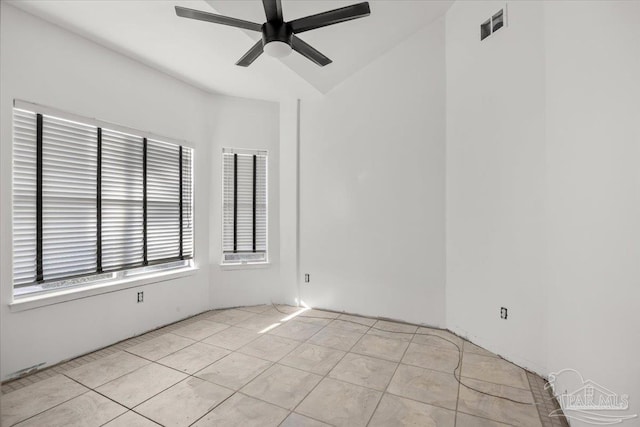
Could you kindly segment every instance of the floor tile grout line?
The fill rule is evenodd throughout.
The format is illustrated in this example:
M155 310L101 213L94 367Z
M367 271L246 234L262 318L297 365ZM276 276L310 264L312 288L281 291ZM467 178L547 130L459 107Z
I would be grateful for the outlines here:
M450 370L443 370L432 368L422 366L402 361L398 363L400 363L406 366L414 367L428 370L446 374L450 374L453 372ZM385 359L381 359L379 360L383 360Z
M436 403L430 403L413 398L387 391L385 391L384 394L395 397L408 400L424 405L436 408L445 410L450 412L455 413L455 410L441 405Z
M96 390L96 388L101 386L101 385L94 388L89 388L89 391L92 391L97 394L105 398L126 409L123 413L100 425L103 426L116 419L122 416L131 411L135 412L133 409L126 406L122 403L117 401L110 397ZM70 379L85 387L87 387L78 381L66 375L65 376ZM135 413L155 423L156 422L143 415ZM103 385L109 382L102 384ZM144 365L147 366L149 365ZM132 371L133 372L136 370Z
M126 414L131 411L128 408L124 407L125 409L125 411L118 415L113 418L112 418L105 422L98 425L98 427L101 427L109 423ZM121 404L120 406L122 406Z
M471 386L462 382L462 378L470 379L474 381L478 381L500 386L516 389L523 391L528 391L524 388L521 388L505 384L495 383L482 379L473 378L473 377L462 376L462 372L461 371L457 379L460 384L468 389L476 392L482 394L490 396L495 398L504 399L508 401L512 401L513 403L530 405L537 406L537 404L534 397L533 399L533 403L528 403L512 400L504 396L499 395L495 395L490 393L475 389ZM498 359L509 363L519 369L523 371L526 376L529 371L514 364L514 363L502 358ZM462 350L459 349L459 351L462 355L463 359L466 353ZM462 348L464 349L468 341L464 340ZM468 352L468 354L477 355L476 353ZM528 390L532 394L532 398L533 394L531 389ZM454 372L455 377L455 373L456 369ZM527 379L528 382L528 376Z
M299 342L298 345L289 352L275 362L270 360L260 358L262 360L268 361L271 365L255 376L250 379L236 390L233 390L233 392L225 401L231 397L236 394L240 394L247 397L252 398L265 403L288 411L289 413L287 417L294 411L292 409L285 408L279 405L266 401L254 396L249 395L241 391L244 387L252 382L261 375L265 372L270 369L277 364L286 357L307 341L303 341L293 340ZM221 402L213 408L212 408L200 418L190 425L194 424L199 420L220 406L224 402ZM233 351L230 354L237 352L243 347L249 344L254 341L260 337L256 337L255 339ZM306 373L310 372L296 368L290 367ZM320 332L325 326L320 329L316 333ZM196 373L201 371L206 368L206 367L196 372ZM261 332L251 331L257 334ZM211 382L212 384L220 385L219 384ZM305 396L300 402L306 398L306 394ZM248 355L249 356L259 358L259 357ZM222 360L225 356L218 360ZM285 364L280 366L286 366ZM202 379L205 381L210 382L209 381ZM239 354L244 354L243 352ZM211 366L211 365L211 364L206 366ZM216 363L217 361L212 363Z
M130 410L135 410L133 409L137 407L167 390L172 387L188 379L190 377L188 376L170 385L142 401L131 407L128 406L121 402L119 402L96 389L91 390L114 402Z
M202 416L198 418L188 425L188 427L192 426L205 417L217 408L219 407L238 393L238 392L234 390L231 394L213 407L206 411Z
M544 422L542 412L541 414L542 409L542 405L536 405L538 416L542 425L544 426ZM531 391L534 401L534 402L539 403L545 403L543 402L538 402L536 398L536 394L534 393L533 392L533 387L534 387L531 383L531 381L528 374L526 375L528 380ZM544 400L544 395L542 395L542 399ZM550 418L549 416L545 416L545 418Z
M495 385L508 387L524 391L528 391L527 390L515 387L508 386L508 385L490 382L491 381L480 380L470 377L462 377L462 366L464 362L464 355L465 353L464 348L467 344L467 342L463 340L463 345L461 351L460 370L459 379L465 378L470 379L476 381L484 382ZM458 401L456 404L456 420L458 412L468 415L481 418L495 422L510 425L503 421L490 418L480 415L476 414L472 414L458 409L459 401L459 393L458 394ZM459 381L459 392L460 392L461 387L466 387L470 390L479 393L479 392L475 390L470 388L461 381ZM532 394L533 403L530 405L537 406L535 403L535 399L531 390L528 390ZM500 398L490 395L486 395L490 398ZM526 376L526 370L525 373Z
M520 427L522 426L517 426L504 421L495 420L482 415L474 414L468 412L462 411L457 411L458 414L458 412L465 415L484 420L489 421L511 427Z
M201 341L208 338L213 335L215 335L215 333L211 335L202 339L202 340L194 340L190 338L186 337L182 338L187 338L192 340L194 342L174 352L170 353L165 356L162 357L157 360L152 360L131 352L127 351L127 349L119 350L135 356L145 360L150 363L145 364L145 365L135 369L132 371L110 380L105 383L100 385L95 388L88 387L84 385L78 381L66 375L66 372L60 374L75 382L79 384L88 390L83 393L80 395L85 394L89 392L89 391L93 391L98 394L127 409L125 413L130 410L131 411L133 411L137 413L134 408L138 407L140 405L162 393L177 384L187 380L192 377L197 378L201 380L206 381L201 378L197 377L193 374L189 374L183 371L164 365L158 362L162 359L162 358L167 357L193 345ZM139 403L133 407L131 408L121 403L116 401L100 392L95 389L98 387L100 387L113 381L117 379L130 374L142 368L150 365L151 364L156 364L173 370L182 374L187 375L185 378L165 388L152 396ZM157 338L164 335L168 333L172 333L172 335L181 336L177 334L174 334L170 331L168 331L164 333L159 335L153 336L147 339L143 339L143 341L139 343L137 343L131 346L132 347L136 345L141 344L155 338ZM61 404L71 400L79 396L79 395L78 395L66 401L54 406L47 409L43 411L33 415L29 417L24 420L20 421L21 422L25 421L31 418L49 410L52 409ZM280 361L281 360L292 352L294 351L302 344L307 341L304 341L301 342L297 340L293 340L299 342L299 344L288 353L277 361ZM177 323L184 322L184 320L180 321L170 325L167 325L161 328L159 328L153 331L151 331L148 333L154 332L167 327L173 325ZM226 355L221 358L216 361L215 361L196 372L196 373L199 372L214 363L229 355ZM268 360L271 364L271 365L268 369L269 369L278 362L275 362ZM93 360L91 361L86 363L79 366L78 367L97 361L98 360ZM218 404L213 408L205 414L205 415L213 410L220 405ZM258 375L247 382L247 384L252 381L260 375L259 373ZM239 391L232 390L233 392L230 397ZM209 312L207 311L203 312L195 316L199 316L201 314ZM325 324L321 329L316 332L317 333L325 327L327 326ZM102 350L113 346L114 345L107 347L97 351L102 351ZM232 350L230 354L231 354L239 349L235 350ZM139 337L143 337L147 334L143 334ZM253 331L252 332L259 334L259 332ZM272 403L264 401L266 403L272 404ZM228 387L222 386L223 387L228 389ZM306 372L308 371L305 371L301 370L301 371ZM217 332L223 332L221 331L223 330L219 331ZM70 369L66 371L68 371L72 370ZM283 408L284 409L288 410L289 409ZM140 414L138 414L142 416L144 415ZM93 353L89 353L87 354L91 354ZM85 356L81 356L79 357L83 357ZM106 357L108 356L104 356L102 357ZM75 369L75 367L73 368L72 369ZM256 339L258 338L257 336ZM247 343L248 344L251 342ZM221 401L220 404L222 403Z
M31 374L21 377L9 380L2 384L2 388L6 388L6 384L11 384L52 371L58 374L63 374L69 371L91 363L97 360L83 360L97 353L109 350L114 350L114 353L120 351L126 351L126 348L117 348L120 346L125 345L132 340L141 340L141 342L129 345L127 348L146 342L162 335L155 335L161 330L176 324L181 323L210 311L208 310L178 321L171 324L162 326L158 328L145 332L139 335L122 340L115 343L84 354L68 360L60 362L37 371ZM63 368L63 366L75 362L80 364L78 366ZM24 388L26 384L10 391L11 392ZM44 378L32 383L32 385L45 379ZM108 357L103 355L98 359ZM58 372L57 369L63 369L62 372ZM3 395L8 393L1 392ZM79 363L81 361L85 363Z
M442 408L451 411L451 409L449 408L442 407L438 405L429 404L429 403L422 402L418 400L407 398L407 399L416 401L417 402ZM413 343L414 339L416 335L431 335L429 334L423 334L419 333L416 329L416 332L413 333L413 337L409 340L409 344ZM461 358L463 354L463 351L459 348L457 349L458 357ZM429 368L425 368L417 366L419 368L437 372L442 372L438 370ZM404 363L403 364L402 359L404 359L404 355L403 355L401 361L397 362L393 361L393 362L406 365L409 366L415 366L408 364ZM370 328L377 329L373 327L378 323L377 322L370 326L372 327ZM386 336L382 336L382 338L394 339ZM385 393L387 393L391 395L395 395L395 394L385 391ZM409 347L408 345L405 350L405 354ZM463 384L458 383L458 387L459 387ZM406 398L405 396L397 396L399 397ZM462 340L462 345L464 345L464 340ZM393 331L384 331L387 332L395 332ZM506 387L510 387L511 386L505 385ZM516 387L511 387L517 389L519 388ZM519 389L521 390L526 391L525 389ZM368 355L363 355L369 357L371 357ZM495 384L498 385L504 385L502 384ZM443 372L445 373L451 373L449 372ZM357 353L351 353L354 354L359 354ZM457 402L456 402L456 408L457 406ZM409 333L404 333L407 334L411 334ZM403 340L398 340L401 341L405 341ZM383 359L381 360L385 360L387 359ZM449 333L451 332L446 331ZM367 334L364 335L368 335L368 332ZM411 325L414 326L416 325ZM404 332L399 332L402 333ZM482 381L484 380L479 380Z
M349 354L351 349L367 334L365 333L351 346L349 350L344 352L344 355L340 359L318 382L298 403L294 408L292 412L296 411L297 409L308 397L318 386L321 383L325 380L333 369L345 358L347 354ZM317 332L314 336L322 330L323 330L328 326L330 322L321 329L321 330ZM368 332L373 324L367 329L367 333ZM340 381L332 378L331 379L338 381Z
M188 380L191 378L195 378L204 381L205 380L194 375L169 366L164 365L158 362L163 358L167 357L180 351L192 346L201 341L195 341L196 342L190 344L183 348L167 355L155 361L141 356L134 353L126 352L128 353L141 358L151 363L149 363L134 370L111 380L94 388L89 389L112 401L124 407L128 410L133 412L156 423L156 421L142 414L134 409L178 384ZM178 372L187 376L181 380L165 388L134 406L130 408L122 403L115 400L98 391L97 388L130 374L152 364L155 364ZM232 391L231 397L236 391L227 387L207 381L207 382L227 389ZM196 372L196 373L227 356L226 355L215 361ZM203 416L207 414L220 405L223 402L221 402L210 410L206 412ZM77 380L69 378L81 384ZM203 339L209 338L207 337Z
M279 364L279 362L292 352L296 350L298 348L304 343L311 339L311 337L307 339L307 341L304 341L299 344L293 349L286 355L282 357L282 358L275 362L269 360L269 361L271 364L272 365L268 368L264 370L271 369L275 364ZM361 333L362 335L358 341L359 343L360 339L364 338L373 327L375 324L375 322L373 326L372 324L367 330L367 332L363 333ZM151 363L155 363L160 365L162 364L158 362L163 358L156 360L158 361L152 361L148 359L145 358L145 360L149 360ZM407 345L407 346L405 349L401 358L401 360L403 359L409 347L409 345ZM259 374L255 377L251 379L247 382L247 384L251 382L256 378L261 375L263 373ZM326 324L319 330L315 333L319 333L322 329L326 328L330 324ZM401 362L401 361L399 362L393 361L393 363L396 363L396 371ZM345 352L345 353L338 363L345 357L347 356L345 355L350 353L350 350L349 352ZM372 389L368 387L364 386L363 388L365 388L379 392L381 391L373 389ZM173 369L179 372L184 374L184 372L176 369ZM193 345L196 343L194 341L194 343L189 345L189 346L183 348L183 349ZM329 371L323 378L327 377L328 375L331 371ZM355 347L357 344L357 342L356 342L351 348ZM412 342L413 336L411 340L409 340L409 343ZM159 394L164 391L166 391L166 389L158 393ZM195 375L189 374L189 376L193 376ZM384 336L383 336L383 338L389 338ZM306 372L308 371L301 370L301 371ZM398 341L403 341L404 343L404 340L400 340ZM185 380L182 380L178 382L181 382ZM415 336L415 333L412 334ZM354 354L358 354L356 353L351 353ZM381 393L384 394L384 391ZM287 408L283 408L283 409L287 409L288 410ZM181 350L178 350L175 352L179 351ZM383 360L385 359L381 359L379 360ZM212 364L214 363L216 362L212 362ZM168 367L172 369L174 368ZM395 372L394 370L394 374L395 376ZM271 402L267 402L265 403L269 403ZM206 366L205 368L202 369L206 369ZM348 381L345 382L349 383ZM155 397L155 394L154 396L151 397ZM321 382L322 380L322 379L320 380ZM147 399L148 400L152 398ZM140 403L141 404L145 402ZM137 404L136 408L138 406ZM134 410L133 407L132 410ZM207 338L202 338L205 339ZM209 366L211 365L206 365ZM298 368L293 368L296 369ZM356 385L358 384L353 384ZM447 409L449 408L444 408ZM221 332L220 330L219 332ZM176 335L175 333L174 335ZM213 333L212 335L214 335ZM172 352L171 354L173 354ZM167 357L166 355L165 357ZM219 358L218 360L220 360ZM263 360L265 360L264 358ZM164 366L163 364L162 366ZM340 381L339 379L338 381ZM240 391L239 389L238 391ZM258 400L260 400L259 398ZM423 401L422 403L424 403ZM277 404L276 406L278 406ZM185 379L186 381L186 378ZM246 384L245 385L246 387ZM306 396L305 397L306 399ZM381 397L382 399L382 396ZM378 403L379 405L379 402ZM377 409L377 406L376 407ZM375 413L375 410L374 411ZM373 417L373 414L372 415Z
M155 424L165 427L151 419L131 409L124 407L128 410L105 423L100 425L100 427L102 427L111 422L125 415L130 412L132 412L146 419Z
M80 367L92 362L94 360L82 360L96 353L107 350L120 351L125 351L129 348L158 337L167 333L173 333L168 329L176 326L181 323L193 323L197 317L204 317L207 313L211 313L204 320L218 312L222 312L233 309L237 309L237 307L207 310L194 315L140 334L117 342L107 346L65 361L63 361L28 375L6 381L2 388L4 389L8 388L6 384L12 384L29 379L47 372L56 372L52 376ZM47 378L40 378L36 380L30 383L16 388L12 386L10 391L6 393L1 389L0 393L5 394L15 391L40 381ZM61 367L74 362L81 364L65 368ZM138 340L139 342L132 343L131 340ZM259 314L249 311L244 311L248 313ZM225 323L230 326L236 326L233 324ZM63 369L61 373L56 369ZM124 348L118 348L124 346ZM81 359L83 363L80 363Z
M533 396L532 390L514 386L502 383L498 383L486 380L473 377L459 375L460 380L464 379L468 379L474 381L478 381L498 386L503 386L509 388L515 389L521 391L526 391L530 392ZM464 386L464 384L462 381L462 385ZM533 398L534 402L535 404L535 398L534 400Z
M248 379L246 383L242 384L241 386L236 389L207 379L199 377L193 374L194 377L210 383L216 385L230 389L235 392L239 392L242 388L254 380L263 373L272 367L276 362L269 361L265 359L260 359L267 362L271 364L263 370ZM225 358L223 356L219 361ZM212 365L208 365L205 369ZM199 372L203 370L197 371ZM215 363L218 361L214 362Z
M9 427L17 426L19 424L29 420L44 413L68 402L76 398L93 391L85 386L82 386L87 389L87 390L66 400L62 402L60 402L46 409L39 412L12 424Z
M91 392L93 392L101 396L126 409L123 413L111 419L103 424L102 425L106 424L112 421L122 415L133 409L131 409L126 406L119 402L118 402L111 398L99 392L93 388L88 387L84 385L75 379L63 374L65 376L72 381L76 382L80 385L89 389L85 394Z
M266 373L269 370L275 367L276 365L287 368L302 372L306 374L309 374L322 377L322 375L318 374L295 367L282 364L278 361L279 362L273 362L271 366L266 369L241 387L241 388L237 390L251 397L255 397L245 391L241 391L248 385L259 377Z
M389 386L393 380L393 379L397 373L398 369L402 363L411 342L415 336L415 331L413 336L405 348L402 355L397 363L396 367L389 381L381 395L373 411L366 424L367 427L373 418L384 396L388 391ZM374 325L378 323L377 321Z
M177 335L186 338L194 340L197 342L201 342L205 339L209 338L217 333L229 328L231 326L230 325L219 322L211 321L204 319L198 321L204 321L210 323L214 323L226 326L225 328L215 332L203 338L199 339L194 338L180 334L175 331L170 331L175 335ZM177 328L176 330L183 329L181 328ZM187 327L190 325L186 325L183 327ZM197 322L194 322L190 324L194 324Z
M118 379L137 371L151 364L156 363L144 358L140 358L149 363L147 363L132 370L107 381L98 385L94 387L91 387L82 383L82 382L70 376L68 372L60 374L92 390L94 390L107 384Z
M205 344L211 345L215 347L224 349L233 352L235 352L246 345L247 345L252 342L259 338L259 335L257 335L247 342L234 349L231 349L223 347L213 344L205 343L204 340L211 338L211 337L229 329L229 328L224 329L226 330L221 331L203 339L201 342ZM232 325L231 325L230 327L236 327ZM246 329L240 328L241 329L245 330Z
M231 388L209 382L203 379L176 369L170 367L166 367L180 373L188 376L172 384L130 408L122 403L115 400L94 389L91 389L95 392L116 403L157 424L162 425L161 423L137 411L136 408L173 387L192 378L207 382L226 389L233 392L225 399L206 412L203 416L207 414L216 408L230 397L237 392ZM151 364L156 364L164 367L166 366L156 362L151 362Z
M461 413L475 417L480 418L494 422L501 423L507 425L512 425L503 421L490 418L480 415L476 414L472 414L458 409L459 403L459 399L460 389L465 385L461 382L459 382L458 396L458 400L456 404L456 424L457 420L458 413ZM459 377L462 378L462 368L464 361L464 347L466 346L466 342L463 342L463 346L460 353L460 372ZM505 384L492 383L488 381L480 380L475 379L470 377L463 377L470 379L478 381L486 382L490 384L498 385L500 386ZM535 399L532 394L530 389L529 391L532 395L535 404ZM524 390L523 388L518 390ZM515 386L511 388L516 388Z
M149 358L133 352L126 350L122 350L124 351L131 355L133 355L139 357L152 363L155 363L161 359L172 355L196 343L193 343L180 349L170 353L157 359L149 359Z
M336 427L336 425L315 418L308 415L303 415L298 413L291 410L287 416L282 422L278 424L278 427L281 427L288 418L293 414L313 420L331 427Z
M352 351L359 341L366 336L368 331L375 326L376 321L373 325L366 325L362 324L363 326L367 326L367 331L363 332L356 332L363 335L351 347L351 348L347 351L319 345L318 346L336 350L345 352L345 355L329 370L325 376L327 378L346 383L368 389L373 391L380 392L384 394L386 391L386 389L390 383L395 372L390 377L384 390L377 389L360 384L353 383L347 380L335 378L329 376L330 374L340 362L350 354L353 355L366 357L385 362L393 363L396 365L396 369L403 362L393 360L385 359L367 354L356 353ZM304 343L308 342L311 344L317 345L309 342L311 338ZM330 324L328 324L324 327L330 327ZM408 349L408 345L405 351L405 353ZM421 401L415 400L417 402ZM402 358L404 357L404 353ZM355 332L357 331L350 331Z
M224 356L201 369L200 369L193 374L193 376L198 373L212 365L229 356L234 353L238 353L247 356L256 358L270 363L270 365L251 379L237 390L238 391L243 387L254 380L265 372L272 367L281 360L297 349L301 344L299 344L288 353L277 361L275 362L271 360L248 354L239 351L244 347L250 344L256 340L261 336L259 332L251 331L258 335L255 338L239 347L234 350L224 349L230 351L230 353ZM212 382L199 377L196 377L217 385L222 385L217 383ZM203 339L210 338L208 337ZM216 335L217 333L212 335Z
M259 338L259 332L251 329L243 328L237 324L227 323L217 320L209 318L217 312L224 312L224 310L209 310L190 317L154 330L138 336L127 339L114 344L84 355L66 362L63 362L57 365L52 366L34 374L34 376L46 372L51 372L51 376L61 374L69 378L65 373L78 367L86 365L102 359L103 358L121 351L141 358L150 363L154 363L158 365L163 366L181 373L188 376L182 380L164 389L155 395L140 403L141 404L181 382L186 380L190 377L200 378L195 376L195 374L224 358L240 350L243 347L254 341L252 340L234 350L228 349L203 342L205 340L232 327L238 327L257 334L256 338L254 340ZM198 342L202 342L207 345L211 345L229 352L228 354L212 362L201 369L191 374L169 366L163 365L160 360L171 355L193 346ZM268 360L271 365L265 369L270 369L275 364L285 365L279 362L298 349L304 344L307 343L331 349L334 348L312 343L309 341L316 335L320 333L327 328L335 328L360 334L361 335L355 343L350 346L348 350L336 349L344 352L340 360L333 365L333 368L329 369L312 390L291 410L284 408L283 409L288 410L289 414L293 413L297 408L317 386L320 382L329 377L329 375L338 364L349 354L359 354L352 351L367 335L376 335L370 333L372 329L376 329L375 325L379 323L382 319L378 319L371 325L367 325L357 322L352 322L367 327L366 331L358 330L351 330L347 328L342 328L331 324L337 320L349 321L344 319L340 319L340 316L346 313L337 313L337 317L322 317L322 319L326 319L328 323L315 323L311 321L307 323L314 324L321 327L316 332L303 340L295 339L292 340L297 342L297 345L276 361ZM156 360L152 360L128 351L130 348L161 336L165 334L170 334L192 340L193 342L186 346L162 357ZM203 320L226 325L227 327L221 330L200 339L189 338L174 332L178 329L188 326L202 320ZM381 397L372 414L369 423L377 409L384 394L388 392L388 387L402 362L412 342L418 345L415 341L418 329L425 326L418 326L414 332L410 333L412 336L403 352L402 358L398 362L394 361L391 362L396 363L396 368L387 385L382 393ZM529 375L534 375L538 378L537 374L531 373L523 368L529 385L529 390L535 402L537 396L533 392L533 387L531 383L531 379ZM57 366L59 368L63 365L73 361L81 362L76 366L71 366L58 370L52 369ZM246 320L264 313L270 309L266 308L263 312L257 313L250 311L244 311L247 313L253 313ZM508 387L512 387L521 390L526 390L524 389L520 388L498 383L493 383L490 381L485 381L489 383ZM459 401L459 395L461 384L458 384L458 395L456 403L456 414ZM418 367L424 369L429 369L439 372L443 372L436 369L425 368L407 363L405 365ZM374 391L380 392L380 390L373 389L369 387L353 384ZM35 384L47 378L39 378L31 383ZM291 366L291 368L300 370L306 372L315 373ZM378 357L367 355L363 355L366 356L381 360L388 360L386 359L379 359ZM14 390L9 391L11 392L16 391L24 387L24 385ZM382 338L393 339L385 335L381 335ZM391 333L398 332L403 333L400 331L384 331ZM233 391L230 397L237 393L239 391ZM481 356L485 356L487 355L470 352ZM102 352L102 355L96 356L97 352ZM511 363L513 363L505 359L497 357L500 359ZM543 417L540 412L538 411L539 418ZM392 322L401 324L404 322L397 322L390 320ZM461 357L465 354L463 349L461 353ZM107 382L107 383L116 379L121 377L117 377ZM252 378L247 384L254 380L256 378ZM287 336L281 336L284 338L291 339ZM96 391L93 387L88 389ZM215 407L208 411L207 413L215 409ZM465 339L463 341L463 348L464 348ZM428 403L417 401L424 404L428 404ZM278 336L280 335L270 334L269 335ZM361 316L353 315L355 317L359 317ZM103 354L105 353L111 351L111 353ZM83 358L86 360L77 360ZM129 409L135 412L133 408ZM122 406L126 408L126 406L119 404ZM311 317L309 316L301 316L304 317ZM451 333L446 330L442 330L445 331ZM141 369L142 367L136 369ZM260 375L259 373L256 377ZM471 379L475 378L469 377Z

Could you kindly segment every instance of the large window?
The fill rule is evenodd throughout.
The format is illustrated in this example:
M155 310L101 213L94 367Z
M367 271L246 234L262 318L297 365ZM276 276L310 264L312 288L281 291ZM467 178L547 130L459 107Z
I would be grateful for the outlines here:
M30 104L16 103L13 120L14 149L13 164L13 273L14 295L18 296L99 281L118 279L127 274L184 267L193 256L193 221L192 148L145 136L116 126L55 112Z
M267 262L267 151L229 149L223 149L223 264L236 264L259 263Z

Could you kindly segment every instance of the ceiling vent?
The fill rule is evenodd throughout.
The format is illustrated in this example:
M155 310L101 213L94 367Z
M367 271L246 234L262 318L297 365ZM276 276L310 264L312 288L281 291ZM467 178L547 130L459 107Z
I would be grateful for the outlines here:
M494 33L502 28L506 27L507 21L506 9L507 11L506 4L505 7L501 9L494 14L480 25L480 40L483 40L490 36Z

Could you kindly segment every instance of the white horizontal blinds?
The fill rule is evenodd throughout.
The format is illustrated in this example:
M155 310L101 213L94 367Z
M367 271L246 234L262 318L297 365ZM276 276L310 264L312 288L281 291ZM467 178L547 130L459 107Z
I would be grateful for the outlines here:
M141 137L118 132L103 128L102 133L102 266L104 271L112 270L132 265L142 265L143 259L143 142Z
M179 257L180 253L180 147L175 145L149 139L147 143L147 254L148 262Z
M234 153L224 153L223 156L223 236L223 252L234 252Z
M267 157L263 155L256 155L256 252L267 252Z
M236 188L237 197L236 208L236 252L249 252L253 251L253 156L241 154L237 156L237 173L236 177L237 181Z
M13 279L14 285L21 285L33 283L36 279L36 181L37 177L36 166L37 157L36 136L36 113L15 109L13 115L13 136L14 140L13 151Z
M97 127L43 115L42 147L42 256L43 280L47 280L84 274L95 272L97 267L97 189Z
M246 153L229 151L223 153L223 249L225 261L264 261L267 248L267 156L261 152Z
M192 162L193 162L192 150L186 147L182 147L182 196L183 222L182 226L183 246L183 258L192 258L194 253L193 244L194 240L193 235L194 226L193 221L193 176L192 172L193 168Z
M193 257L194 248L193 201L193 150L178 145L80 122L72 115L73 120L14 108L13 124L13 284L18 288L28 289L31 285L68 279L72 277L142 266L148 263L169 262Z

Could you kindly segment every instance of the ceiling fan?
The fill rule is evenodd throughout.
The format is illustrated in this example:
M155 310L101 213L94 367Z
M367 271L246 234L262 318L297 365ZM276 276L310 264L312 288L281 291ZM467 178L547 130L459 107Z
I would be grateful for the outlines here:
M261 25L253 22L182 7L175 6L176 14L181 17L210 22L255 31L262 33L262 37L235 65L246 67L252 63L264 52L274 57L284 57L294 50L320 66L324 66L332 62L329 58L299 38L296 34L315 29L367 16L371 13L368 1L316 14L286 22L283 18L281 0L262 0L266 15L267 21Z

